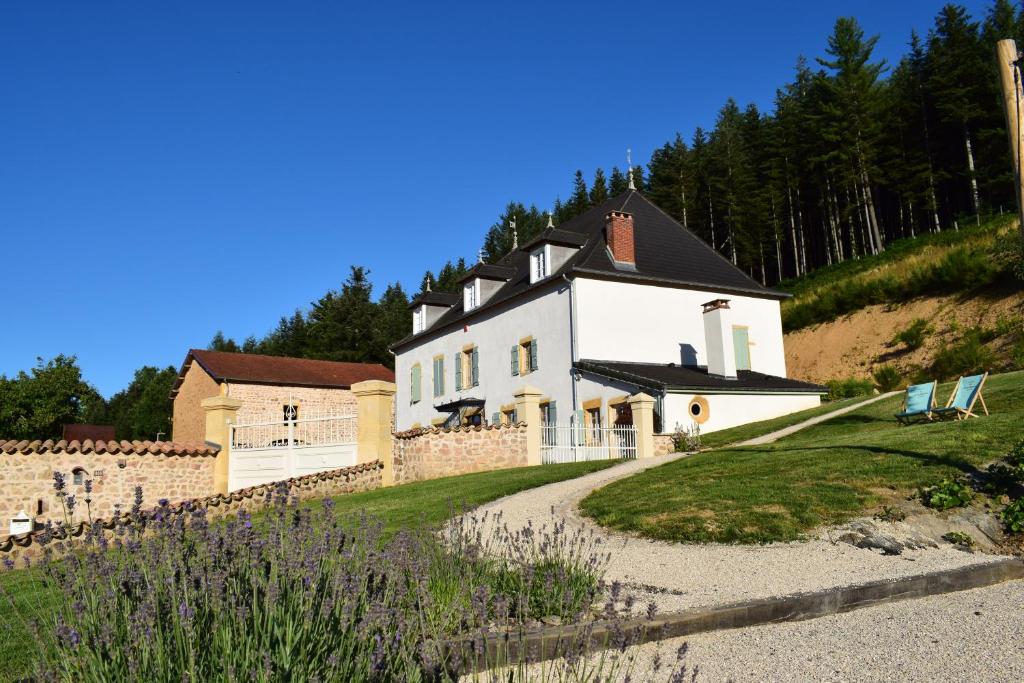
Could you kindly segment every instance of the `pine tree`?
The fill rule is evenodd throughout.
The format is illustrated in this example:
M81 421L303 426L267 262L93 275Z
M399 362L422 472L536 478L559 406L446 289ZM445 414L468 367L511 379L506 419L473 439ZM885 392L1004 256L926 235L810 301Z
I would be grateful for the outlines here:
M619 168L616 166L612 168L609 181L609 192L610 196L616 196L625 192L628 188L628 181L626 177Z
M880 133L881 85L879 78L886 67L884 60L874 63L869 62L879 36L865 39L863 30L853 17L842 17L837 20L826 51L831 59L818 58L818 62L833 72L832 76L820 80L826 94L822 110L822 120L825 140L831 145L831 155L840 173L843 184L850 188L859 211L863 214L865 240L873 254L884 250L884 240L876 209L875 192L872 179L877 175L876 150Z
M597 168L594 175L594 179L589 194L589 204L592 206L602 203L609 197L608 189L604 173L601 168Z

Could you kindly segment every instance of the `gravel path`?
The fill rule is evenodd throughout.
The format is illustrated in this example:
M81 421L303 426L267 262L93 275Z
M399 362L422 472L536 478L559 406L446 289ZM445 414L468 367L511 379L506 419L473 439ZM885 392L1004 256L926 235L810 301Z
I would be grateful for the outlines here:
M752 546L715 544L689 545L660 542L626 535L600 528L578 514L578 502L593 490L621 478L687 456L681 453L652 459L629 461L579 478L547 485L502 498L482 507L492 521L498 512L502 523L515 530L531 522L536 526L564 521L569 525L602 536L604 549L611 553L605 579L623 583L640 602L655 601L661 613L814 591L879 580L889 580L946 569L994 561L997 556L966 553L940 541L938 549L907 550L900 556L885 556L876 551L831 542L827 536L809 541ZM815 418L818 422L836 413ZM836 412L845 412L858 406L851 406Z
M656 651L667 661L674 661L676 651L684 641L690 646L686 662L700 666L698 681L959 681L1014 682L1024 680L1024 618L1020 615L1024 601L1024 581L1015 581L978 589L882 605L818 619L707 633L641 646L632 680L657 681L666 678L653 672L650 665Z
M811 426L815 425L833 418L853 411L865 406L898 394L903 392L895 391L881 394L846 407L829 412L779 430L735 444L738 446L759 445L767 444Z

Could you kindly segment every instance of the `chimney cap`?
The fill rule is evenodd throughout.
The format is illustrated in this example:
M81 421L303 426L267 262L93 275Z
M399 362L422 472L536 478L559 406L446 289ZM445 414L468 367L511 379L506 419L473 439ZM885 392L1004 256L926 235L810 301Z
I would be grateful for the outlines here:
M612 210L605 215L605 220L607 221L614 217L632 218L632 214L628 212L620 210Z
M728 309L730 308L728 299L715 299L703 304L703 313L707 313L719 309Z

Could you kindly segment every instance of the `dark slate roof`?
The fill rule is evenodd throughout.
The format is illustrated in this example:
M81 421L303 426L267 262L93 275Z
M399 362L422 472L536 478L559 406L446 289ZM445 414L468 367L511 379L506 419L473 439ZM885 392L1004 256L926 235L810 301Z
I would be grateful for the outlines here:
M793 393L826 393L828 389L817 384L745 370L738 371L735 381L708 374L706 367L628 362L588 360L584 359L577 362L574 366L581 371L623 381L656 390L733 391L740 393L774 392Z
M229 381L247 383L330 388L349 388L352 384L366 380L394 381L394 373L383 365L367 363L344 362L191 349L188 354L170 393L170 398L174 398L192 363L196 361L216 382Z
M478 263L470 269L460 281L461 283L474 278L479 278L495 280L503 280L507 281L516 275L516 269L508 265L501 265Z
M514 250L502 258L497 265L514 269L514 275L485 302L468 313L464 311L461 297L424 332L408 336L391 347L396 350L417 339L429 337L431 333L462 323L463 319L496 306L530 290L548 286L562 275L576 275L699 289L781 300L789 295L763 286L748 276L695 235L687 230L637 191L629 190L592 208L555 229L563 243L576 242L583 245L553 276L534 284L530 283L529 254L526 247ZM604 218L610 211L624 211L633 215L636 268L627 270L616 267L609 255L604 232Z
M414 308L422 304L435 305L449 307L461 300L461 296L457 293L428 291L420 294L413 298L409 305L410 308Z
M547 228L531 241L521 247L523 250L529 250L536 245L543 243L549 243L557 245L582 247L588 239L586 235L557 228Z

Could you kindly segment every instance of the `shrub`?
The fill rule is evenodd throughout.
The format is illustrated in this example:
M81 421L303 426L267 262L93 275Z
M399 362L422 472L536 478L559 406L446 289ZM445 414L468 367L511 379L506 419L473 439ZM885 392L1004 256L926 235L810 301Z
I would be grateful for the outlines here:
M1011 465L1024 467L1024 439L1016 443L1007 455L1006 459Z
M909 350L915 350L921 347L927 337L934 330L925 319L918 318L911 322L909 326L898 333L892 340L891 344L904 343Z
M698 451L702 448L702 443L699 424L694 423L690 428L685 428L681 425L677 425L676 429L672 437L674 452L693 452Z
M258 518L244 512L212 523L201 508L172 509L164 502L150 514L133 507L131 524L117 526L112 542L99 525L93 525L83 551L58 557L47 545L41 580L64 594L56 616L34 624L40 680L180 681L233 680L441 681L482 648L483 635L497 631L519 639L536 620L553 617L571 621L585 620L607 591L599 579L606 556L597 554L596 542L561 525L509 531L508 526L463 514L439 531L404 531L386 538L382 525L366 517L340 520L328 498L319 507L299 506L282 487L273 497L273 507ZM616 656L596 663L578 655L550 668L555 678L585 680L628 675L629 658ZM556 652L579 652L589 637L582 628ZM506 680L525 680L528 655L510 665L519 675ZM639 631L615 641L620 653L637 641ZM618 616L614 591L602 613L612 619Z
M990 332L978 327L974 327L966 330L960 340L951 346L946 344L937 352L932 365L932 372L943 380L960 375L973 374L988 371L995 363L995 354L984 344L991 340Z
M1008 531L1015 533L1020 533L1024 532L1024 498L1020 498L1008 504L1000 514L1000 516Z
M853 378L830 380L826 383L829 390L826 400L837 400L845 398L849 398L873 393L874 387L873 383L869 380Z
M942 539L952 544L964 547L965 548L972 548L975 544L973 539L968 533L957 531L951 531L943 535Z
M882 392L888 392L899 388L903 381L903 377L899 371L895 366L888 364L877 367L873 372L874 385Z
M905 511L897 507L887 505L882 507L881 511L875 515L875 518L887 522L896 522L905 520L906 516Z
M923 504L927 507L939 510L945 510L966 505L973 499L973 493L968 485L960 481L946 479L937 484L919 489L919 495Z

